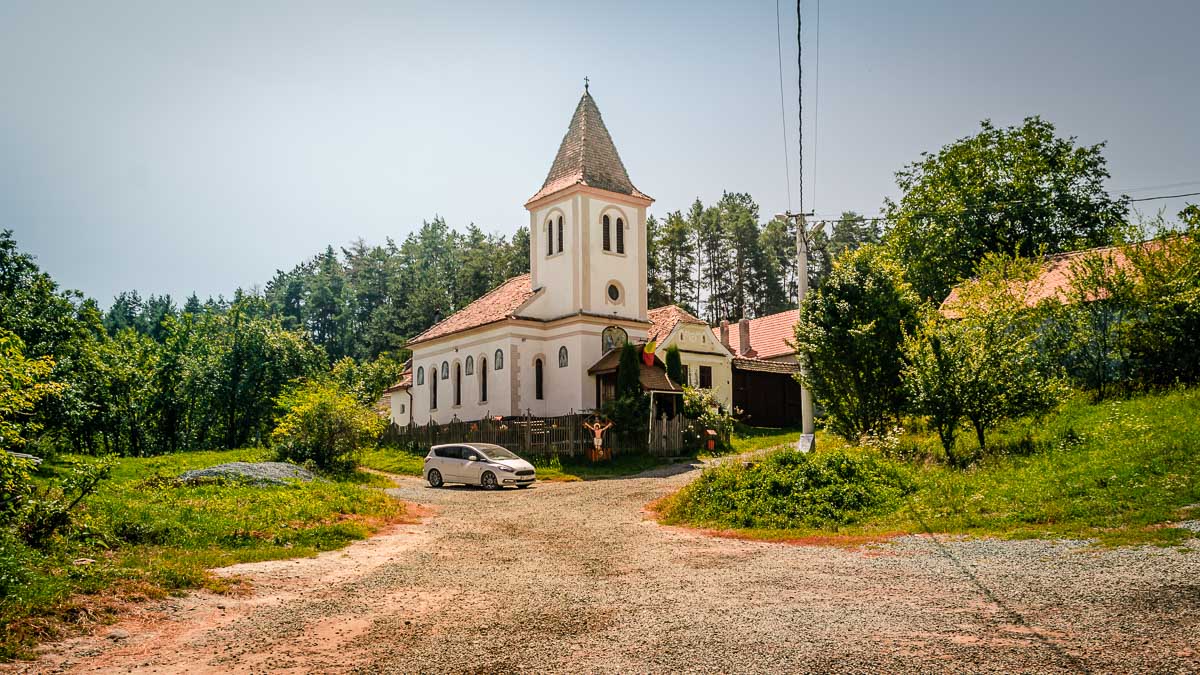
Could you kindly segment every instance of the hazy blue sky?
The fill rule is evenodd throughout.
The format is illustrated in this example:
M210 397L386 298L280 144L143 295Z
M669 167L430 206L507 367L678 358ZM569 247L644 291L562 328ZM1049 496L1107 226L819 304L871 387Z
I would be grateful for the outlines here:
M62 283L107 302L121 289L207 296L262 283L329 244L401 238L437 213L459 228L470 222L507 234L528 221L522 203L540 187L582 88L585 75L636 186L656 198L654 213L686 208L695 197L712 202L724 189L751 192L767 216L787 207L780 112L775 2L471 2L0 2L0 223ZM806 117L805 201L822 215L847 209L876 214L885 195L895 195L893 172L925 151L971 133L983 117L1007 125L1039 113L1085 144L1107 140L1112 188L1135 196L1200 190L1200 2L840 2L826 0L820 10L819 122ZM789 153L795 161L795 6L783 2ZM815 106L816 2L805 1L806 116Z

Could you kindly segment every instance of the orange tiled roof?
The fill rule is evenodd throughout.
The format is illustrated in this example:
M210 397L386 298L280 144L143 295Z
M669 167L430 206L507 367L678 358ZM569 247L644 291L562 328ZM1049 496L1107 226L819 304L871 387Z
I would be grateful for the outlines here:
M576 184L580 184L607 191L650 199L632 184L598 109L590 94L585 91L577 106L549 173L542 187L528 202L532 202Z
M639 357L639 379L643 390L659 392L681 392L683 388L670 380L666 373L665 364L655 356L653 365L649 366ZM617 371L622 349L614 348L605 353L598 361L589 368L588 375L594 375L612 373Z
M499 286L409 341L409 346L415 344L511 318L518 309L536 293L531 287L530 274L524 274L507 280Z
M798 310L789 310L779 313L750 320L750 346L758 359L768 359L794 353L794 349L790 344L794 339L794 327L798 320ZM740 334L737 322L729 324L729 347L735 356L740 353ZM714 328L713 331L719 340L719 329Z
M405 363L405 367L398 382L385 389L384 393L394 392L403 389L410 388L413 380L412 363L411 359Z
M677 305L669 305L647 310L647 317L652 325L648 333L648 341L660 341L666 339L680 322L704 325L708 324Z
M1069 291L1073 277L1071 268L1073 264L1089 255L1098 255L1107 257L1115 267L1123 269L1130 265L1130 260L1126 252L1129 247L1109 246L1051 255L1044 260L1040 277L1026 288L1024 305L1032 308L1042 301L1053 297L1065 303L1070 302ZM948 318L956 318L961 315L952 308L958 301L960 288L957 286L952 289L939 308L942 315ZM1160 246L1159 242L1148 242L1142 246Z

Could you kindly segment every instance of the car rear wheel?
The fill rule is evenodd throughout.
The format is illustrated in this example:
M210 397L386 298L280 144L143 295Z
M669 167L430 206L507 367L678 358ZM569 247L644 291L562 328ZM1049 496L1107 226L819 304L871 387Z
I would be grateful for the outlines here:
M429 485L434 488L439 488L443 486L444 482L442 476L438 470L434 469L429 471L427 478Z
M493 490L498 487L497 480L495 474L487 470L481 477L481 485L484 489Z

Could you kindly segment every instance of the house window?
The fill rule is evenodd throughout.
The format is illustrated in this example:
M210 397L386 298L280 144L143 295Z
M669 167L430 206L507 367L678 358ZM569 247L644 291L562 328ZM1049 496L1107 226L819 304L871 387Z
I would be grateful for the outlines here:
M689 366L685 364L681 364L681 373L682 381L678 384L690 385L689 374Z
M486 359L481 357L480 362L480 370L481 374L480 379L480 402L487 402L488 398L488 371L486 361Z
M456 363L455 366L454 400L454 406L461 406L461 390L462 376L461 365Z
M625 252L624 239L624 226L622 218L616 218L616 245L617 253L622 254Z
M449 380L449 364L445 360L441 366L441 379L445 380Z
M699 388L710 389L712 388L712 370L711 366L700 365L699 368Z
M608 326L602 333L602 348L605 353L612 349L619 347L628 341L627 333L622 328L615 326Z
M557 220L557 251L561 253L563 250L563 219L560 215Z
M560 368L568 367L568 351L566 346L561 346L558 353L558 364Z
M419 386L424 384L425 372L423 367L418 367L416 374L416 384Z
M611 251L610 217L606 215L602 219L602 233L603 243L602 241L603 250L607 251Z
M535 398L538 400L544 400L544 393L543 389L544 381L543 362L540 358L535 360L534 366L535 370Z
M438 388L437 384L438 380L436 369L431 368L430 401L430 410L436 410L438 406Z
M494 369L498 371L503 369L503 353L501 349L496 349L494 356Z
M399 413L403 415L406 411L406 405L402 403L399 407Z
M553 219L547 221L546 227L547 245L547 256L551 256L554 252Z
M473 375L474 369L474 361L472 356L468 356L465 362L465 375L469 376Z

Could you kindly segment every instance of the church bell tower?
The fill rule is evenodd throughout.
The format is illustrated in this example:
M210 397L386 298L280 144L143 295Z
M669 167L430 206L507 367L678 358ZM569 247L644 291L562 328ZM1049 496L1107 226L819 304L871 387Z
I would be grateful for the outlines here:
M576 108L543 186L525 205L530 214L530 257L531 285L538 294L523 313L547 320L580 313L646 321L647 273L646 209L654 200L634 187L587 86Z

